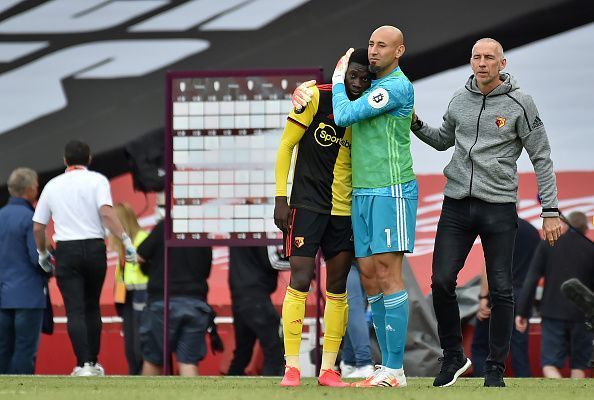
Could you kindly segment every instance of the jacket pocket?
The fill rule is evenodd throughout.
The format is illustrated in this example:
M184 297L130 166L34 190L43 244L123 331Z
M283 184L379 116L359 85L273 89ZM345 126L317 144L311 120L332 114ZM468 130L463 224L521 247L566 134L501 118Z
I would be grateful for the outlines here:
M498 168L500 173L502 177L507 179L511 181L511 182L515 182L517 177L517 167L515 157L503 157L499 158L496 158Z
M446 166L443 171L444 175L448 180L457 182L461 183L465 179L470 179L470 164L466 165L467 158L455 151L450 161Z

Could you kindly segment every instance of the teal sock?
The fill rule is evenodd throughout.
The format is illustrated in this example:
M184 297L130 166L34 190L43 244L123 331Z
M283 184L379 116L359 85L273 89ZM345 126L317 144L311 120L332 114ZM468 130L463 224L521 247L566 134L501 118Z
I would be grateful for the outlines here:
M368 296L368 301L371 307L372 317L377 339L380 349L382 357L382 365L385 365L388 360L388 350L386 340L385 322L386 312L383 299L383 293L379 293L379 294Z
M384 295L385 315L385 328L388 357L385 366L389 368L398 369L403 367L404 350L406 341L408 320L408 293L404 290L385 296Z

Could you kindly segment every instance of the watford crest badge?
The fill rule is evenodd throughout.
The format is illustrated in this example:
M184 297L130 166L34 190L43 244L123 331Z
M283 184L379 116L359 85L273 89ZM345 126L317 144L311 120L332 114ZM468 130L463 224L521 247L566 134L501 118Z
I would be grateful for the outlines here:
M295 239L294 241L297 248L299 248L303 246L304 244L304 237L295 237Z
M506 123L506 119L502 117L497 117L496 120L496 124L498 128L502 128Z

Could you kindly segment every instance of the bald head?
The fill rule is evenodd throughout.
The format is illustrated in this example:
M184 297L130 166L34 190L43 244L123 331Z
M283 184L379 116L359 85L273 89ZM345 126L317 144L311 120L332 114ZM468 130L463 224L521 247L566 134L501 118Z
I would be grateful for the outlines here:
M397 45L404 44L404 40L403 33L397 28L393 26L385 25L378 28L372 33L372 38L376 34L378 34L393 42Z
M482 38L478 40L477 40L474 45L472 49L472 54L476 53L475 52L475 48L479 45L484 44L488 44L494 46L496 53L500 58L500 59L504 59L504 53L502 45L496 40L491 38Z
M368 55L370 64L369 69L372 73L375 73L377 78L381 78L389 73L399 65L399 59L405 52L404 40L402 32L397 28L393 26L381 26L373 31L369 40Z

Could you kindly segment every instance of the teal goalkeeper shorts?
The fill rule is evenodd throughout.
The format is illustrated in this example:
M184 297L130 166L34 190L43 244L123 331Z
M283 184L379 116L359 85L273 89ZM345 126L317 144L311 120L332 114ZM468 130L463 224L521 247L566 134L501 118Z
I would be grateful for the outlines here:
M417 206L418 199L414 197L409 198L372 195L354 195L352 205L352 219L355 247L355 254L356 258L369 256L376 254L391 252L399 252L412 253L414 248Z

